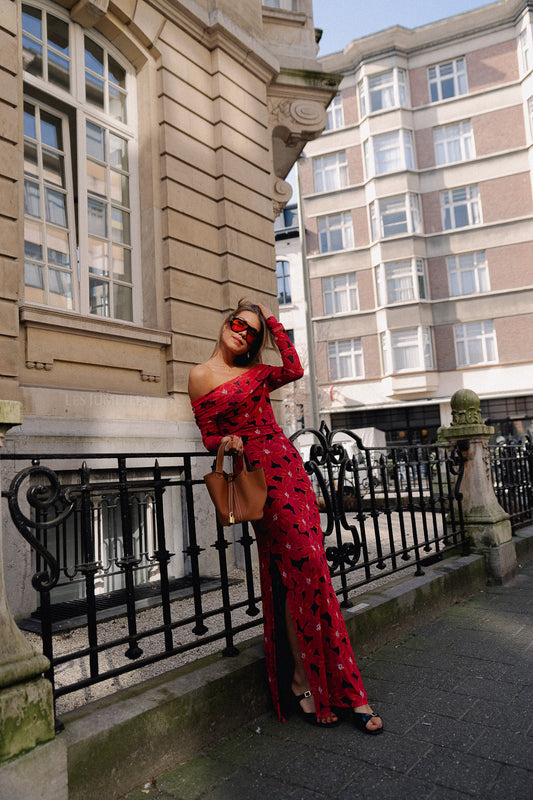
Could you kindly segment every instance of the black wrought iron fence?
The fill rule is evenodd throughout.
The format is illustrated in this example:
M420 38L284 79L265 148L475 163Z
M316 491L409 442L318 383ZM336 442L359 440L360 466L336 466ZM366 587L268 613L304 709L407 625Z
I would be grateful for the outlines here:
M529 434L522 442L501 444L490 447L490 458L494 490L500 504L509 514L512 528L517 529L524 525L533 523L533 442Z
M158 457L154 454L8 456L11 462L27 462L12 478L4 493L14 525L32 547L34 564L32 583L38 598L29 626L39 630L45 654L50 660L55 699L153 664L194 651L197 658L214 642L225 656L237 653L236 643L262 623L253 531L247 524L223 529L218 525L202 479L213 457L206 453L170 453ZM300 431L292 438L301 449L321 507L325 547L334 585L343 606L350 606L353 593L360 587L407 569L421 576L425 565L453 547L466 547L462 521L460 490L463 461L459 453L435 447L369 450L351 431L331 432L323 425L319 431ZM83 625L86 639L80 648L58 647L58 638L75 625ZM110 618L122 614L122 623L114 628Z

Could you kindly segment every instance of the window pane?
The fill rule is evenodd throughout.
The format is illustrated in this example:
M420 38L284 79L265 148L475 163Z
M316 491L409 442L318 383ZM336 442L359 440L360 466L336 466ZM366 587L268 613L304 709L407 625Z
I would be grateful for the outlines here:
M109 112L114 118L126 123L126 95L111 85L109 87Z
M114 317L120 319L128 321L132 321L133 317L132 294L132 288L120 284L114 284Z
M105 166L90 160L87 160L87 188L90 193L99 195L103 197L107 197L107 175Z
M62 124L61 119L48 113L45 111L41 111L41 140L43 144L58 150L63 150Z
M50 305L61 308L72 309L72 292L71 277L70 273L53 269L49 269L49 281Z
M109 56L108 59L109 81L114 84L118 87L125 89L126 83L126 73L124 69L113 57Z
M31 138L35 140L37 137L36 129L35 108L34 106L28 103L24 103L24 136Z
M44 303L45 301L44 281L43 266L29 262L25 262L25 299L31 302Z
M66 227L67 223L66 206L66 195L60 192L47 188L45 189L46 205L46 217L47 221L60 226Z
M107 237L106 205L91 198L88 198L88 225L89 233L103 238Z
M131 282L132 277L131 258L131 251L125 248L120 247L117 245L112 245L112 270L113 278L127 282ZM288 298L285 302L290 302L290 295L289 293Z
M22 38L23 56L23 66L25 71L29 74L42 77L43 65L43 50L42 45L37 43L24 34Z
M91 237L89 239L89 271L94 274L104 275L108 275L108 243Z
M41 217L40 198L40 192L39 185L25 179L24 186L24 209L25 213L35 217Z
M68 91L70 87L70 79L69 72L70 64L68 60L58 55L52 51L49 51L48 56L48 78L49 82L59 87Z
M97 315L106 317L110 317L109 294L109 284L105 281L94 278L89 278L89 290L90 312Z
M42 31L42 14L40 10L29 5L23 4L22 7L22 26L23 30L41 41L43 36Z
M26 175L30 175L34 177L38 177L38 155L37 146L28 142L25 142L24 147L24 172Z
M70 264L69 241L68 232L48 227L47 232L47 259L49 264L53 264L61 267L68 268Z
M42 227L40 223L27 221L24 228L24 249L26 258L36 260L42 260L43 253L42 234Z
M86 130L86 139L87 155L92 158L102 161L106 161L105 150L105 132L103 128L87 121Z
M109 161L111 166L127 171L128 169L128 163L127 142L123 139L110 133L109 140L109 151L110 149Z
M130 217L129 213L120 210L112 207L112 238L113 242L129 244L130 242Z
M48 43L54 47L54 49L58 51L65 56L69 56L69 27L67 22L52 15L53 14L48 14L47 19L47 29Z
M43 148L43 152L42 156L43 160L43 177L46 182L64 188L65 186L65 180L64 161L63 157L58 155Z
M103 81L88 73L86 73L86 101L102 109L104 108L104 83Z
M104 53L103 49L89 38L85 35L85 67L103 78L104 75Z
M129 206L129 181L128 177L112 170L110 173L110 179L111 199L116 202L124 206Z

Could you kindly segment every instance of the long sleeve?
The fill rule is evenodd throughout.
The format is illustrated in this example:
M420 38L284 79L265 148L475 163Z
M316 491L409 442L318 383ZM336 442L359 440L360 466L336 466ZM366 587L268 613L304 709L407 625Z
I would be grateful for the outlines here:
M271 367L268 379L269 386L273 390L298 379L302 377L304 373L297 352L287 334L282 324L272 316L267 319L267 323L273 335L282 359L282 366Z
M194 401L192 405L196 423L200 430L204 446L210 452L216 452L224 435L220 432L215 418L216 408L216 404L210 404L207 408Z

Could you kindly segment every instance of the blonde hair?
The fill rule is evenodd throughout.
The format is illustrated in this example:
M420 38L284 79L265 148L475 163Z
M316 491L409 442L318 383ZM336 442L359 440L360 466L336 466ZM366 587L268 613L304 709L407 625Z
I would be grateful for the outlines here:
M264 348L268 345L273 346L273 338L267 325L266 320L259 307L255 304L243 297L239 300L236 308L227 315L222 324L218 335L216 344L212 354L213 356L219 349L223 333L227 325L231 322L232 318L241 314L246 311L256 314L260 323L260 329L259 334L249 347L247 351L234 359L235 366L252 366L255 364L262 363L262 355Z

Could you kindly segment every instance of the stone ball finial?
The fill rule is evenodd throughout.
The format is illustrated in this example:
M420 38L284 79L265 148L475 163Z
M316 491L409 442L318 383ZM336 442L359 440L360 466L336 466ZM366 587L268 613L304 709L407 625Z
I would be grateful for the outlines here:
M452 418L452 424L456 426L461 425L484 424L481 414L480 407L480 397L472 390L463 388L456 391L451 398Z

